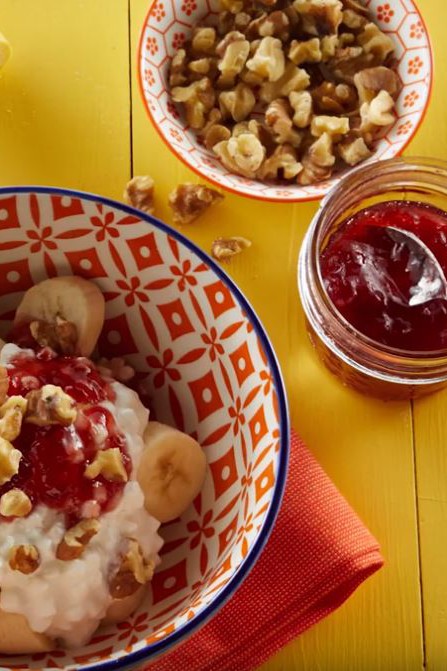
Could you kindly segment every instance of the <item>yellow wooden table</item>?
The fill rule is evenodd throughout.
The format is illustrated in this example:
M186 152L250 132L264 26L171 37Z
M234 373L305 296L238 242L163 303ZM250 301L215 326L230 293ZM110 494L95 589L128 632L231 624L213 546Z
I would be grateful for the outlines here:
M286 379L293 422L334 481L380 541L387 566L372 578L336 613L299 638L263 667L263 671L299 669L315 671L416 671L425 667L431 671L447 669L447 391L417 403L384 403L367 399L343 387L322 368L307 341L296 289L296 264L299 245L317 204L283 205L259 203L229 194L221 206L183 231L206 251L217 236L243 235L253 240L253 247L228 265L228 271L255 306L275 346ZM81 189L120 199L126 182L132 174L151 174L156 180L158 215L170 223L170 216L166 203L169 190L178 182L198 179L170 154L152 128L141 103L136 80L136 44L149 0L0 0L0 28L13 44L13 57L0 77L0 185L43 184ZM447 89L442 76L447 62L446 7L444 0L419 0L436 50L437 77L428 117L407 152L444 157L447 153Z

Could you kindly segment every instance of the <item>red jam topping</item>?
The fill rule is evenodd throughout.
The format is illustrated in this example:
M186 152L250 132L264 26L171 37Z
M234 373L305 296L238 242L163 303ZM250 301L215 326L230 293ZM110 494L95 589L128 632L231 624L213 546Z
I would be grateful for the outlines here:
M94 460L99 449L119 448L124 466L129 476L131 469L131 462L125 438L119 430L111 413L99 405L101 401L114 400L115 396L111 387L100 375L90 361L84 358L68 356L56 357L51 350L44 349L36 353L36 359L22 354L14 358L7 369L10 381L8 395L23 395L48 383L59 386L79 403L76 421L71 426L53 425L40 427L24 421L19 437L12 443L23 454L18 473L11 481L0 487L0 496L13 487L21 489L28 495L34 505L41 503L66 513L68 527L83 517L96 516L111 509L117 504L125 483L109 481L101 475L92 480L84 476L85 467Z
M442 298L427 299L419 305L409 304L420 278L415 278L414 272L415 264L422 268L421 249L417 250L417 259L413 248L404 241L395 238L385 227L392 227L413 233L434 255L447 276L447 213L426 204L408 201L392 201L373 206L358 212L341 224L337 231L331 236L321 256L320 264L322 276L328 295L339 312L359 332L384 345L408 351L433 351L447 348L447 301Z

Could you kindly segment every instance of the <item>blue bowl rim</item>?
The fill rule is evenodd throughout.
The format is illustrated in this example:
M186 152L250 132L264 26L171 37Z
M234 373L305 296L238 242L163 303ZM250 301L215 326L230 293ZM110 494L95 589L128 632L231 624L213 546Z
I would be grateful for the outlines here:
M287 399L284 382L276 355L264 328L250 303L234 282L208 254L204 252L186 237L160 220L137 209L109 198L78 190L56 187L23 185L16 187L0 187L0 195L19 193L38 193L74 197L101 203L138 217L174 238L196 255L211 268L230 290L248 317L263 347L273 378L273 384L278 399L279 411L280 444L278 470L273 496L262 527L251 549L229 581L215 599L195 617L161 640L145 647L122 658L82 667L84 671L113 671L133 668L135 664L152 661L163 653L168 652L173 645L177 645L203 625L216 614L240 586L255 564L267 542L277 517L281 505L286 481L289 455L290 425Z

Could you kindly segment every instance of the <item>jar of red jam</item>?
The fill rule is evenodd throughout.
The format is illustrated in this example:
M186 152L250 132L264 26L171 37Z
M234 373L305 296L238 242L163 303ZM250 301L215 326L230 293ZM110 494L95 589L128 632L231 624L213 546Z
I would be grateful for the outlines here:
M305 237L300 254L298 272L299 291L311 339L322 361L345 383L362 392L388 400L414 398L437 390L447 385L447 295L443 295L441 280L447 278L447 163L431 159L398 158L370 164L351 171L324 199Z

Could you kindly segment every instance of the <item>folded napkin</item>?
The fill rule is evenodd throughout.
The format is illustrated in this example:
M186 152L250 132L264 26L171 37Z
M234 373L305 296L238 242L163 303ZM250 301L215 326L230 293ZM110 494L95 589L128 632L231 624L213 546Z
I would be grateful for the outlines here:
M365 579L380 568L383 563L378 544L334 486L297 435L292 433L289 472L282 506L270 539L252 571L233 597L211 621L172 651L159 658L147 668L159 671L246 671L256 668L300 633L340 606Z

